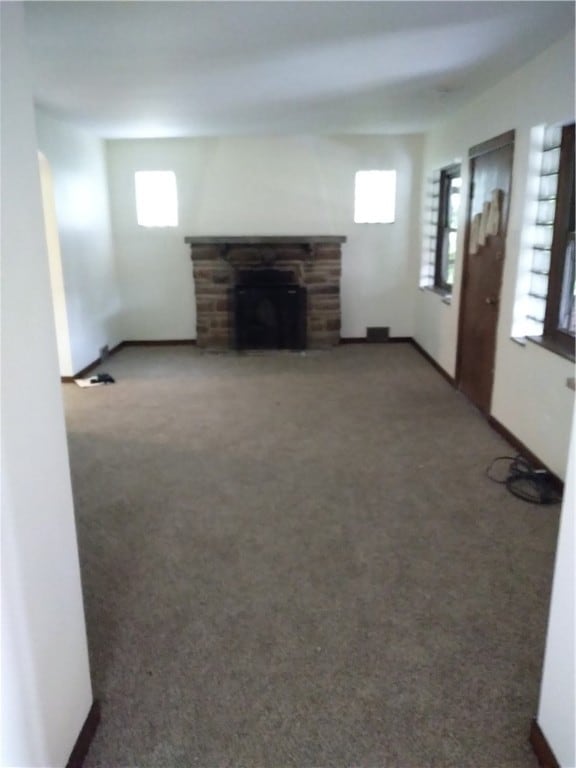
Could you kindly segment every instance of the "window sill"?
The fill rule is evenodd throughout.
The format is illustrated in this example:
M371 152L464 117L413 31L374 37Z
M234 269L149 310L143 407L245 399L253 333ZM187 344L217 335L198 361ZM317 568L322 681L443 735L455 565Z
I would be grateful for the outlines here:
M526 337L516 337L512 336L514 337L510 337L510 340L516 344L520 346L525 347L526 345Z
M576 360L574 353L568 351L560 344L556 341L545 336L527 336L526 340L531 342L539 346L572 362Z
M441 297L442 301L447 304L451 304L452 296L451 291L435 286L424 286L423 289L430 292L435 294Z

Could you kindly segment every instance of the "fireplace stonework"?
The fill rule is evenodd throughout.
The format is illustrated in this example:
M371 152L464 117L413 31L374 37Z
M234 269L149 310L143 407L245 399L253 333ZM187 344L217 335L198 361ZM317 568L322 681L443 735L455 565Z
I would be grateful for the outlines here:
M307 290L307 347L312 348L324 348L339 344L341 311L340 302L341 246L347 238L341 236L281 237L186 237L185 241L191 248L195 286L197 326L197 345L202 348L219 349L230 349L236 346L234 302L234 291L239 271L267 268L290 271L299 285Z

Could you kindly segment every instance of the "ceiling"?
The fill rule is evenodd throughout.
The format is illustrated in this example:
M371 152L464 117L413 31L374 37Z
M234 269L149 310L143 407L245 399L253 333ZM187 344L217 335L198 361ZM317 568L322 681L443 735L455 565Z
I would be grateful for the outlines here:
M400 133L424 131L451 110L494 83L574 29L574 2L434 2L331 2L218 2L113 1L109 2L25 2L36 100L53 114L70 119L106 138L315 133Z

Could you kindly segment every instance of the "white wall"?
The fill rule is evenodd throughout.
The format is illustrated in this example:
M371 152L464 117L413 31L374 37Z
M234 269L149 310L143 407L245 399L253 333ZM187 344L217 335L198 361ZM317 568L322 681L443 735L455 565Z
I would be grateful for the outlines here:
M1 284L1 350L2 372L1 408L2 548L1 575L1 729L0 762L3 767L54 768L65 766L92 702L72 497L57 358L41 200L36 138L21 3L1 3L1 178L3 194L1 214L2 279Z
M342 296L342 336L365 336L366 326L390 326L392 336L412 336L413 327L413 285L418 267L410 257L418 241L416 202L420 176L421 136L372 137L335 137L269 137L110 141L107 145L113 232L125 314L124 339L195 338L195 314L192 269L189 250L182 241L186 235L277 235L318 234L347 235L343 253ZM180 215L179 227L173 229L149 230L136 224L134 196L134 172L140 170L174 170L177 178ZM391 225L354 225L353 220L354 175L357 169L398 169L397 220Z
M69 334L71 370L61 370L61 375L72 375L94 361L103 345L115 346L121 340L119 315L121 310L112 245L104 142L78 128L59 121L36 109L36 119L39 148L49 163L53 181L56 213Z
M576 764L576 582L575 544L576 486L576 448L575 421L573 425L570 453L558 540L544 664L537 721L562 768L575 768Z
M566 386L566 378L574 374L570 362L528 342L523 348L511 340L513 307L521 248L521 237L524 218L524 203L529 170L530 128L543 123L568 122L574 119L574 38L571 34L459 111L427 136L424 161L424 176L460 158L463 165L463 190L468 188L468 148L511 129L516 130L512 193L499 320L492 414L557 474L563 478L565 472L573 394ZM416 300L415 339L451 375L455 375L463 238L466 208L462 205L459 249L452 306L444 305L439 296L428 290L418 290Z
M72 363L70 338L62 259L61 254L52 174L48 161L43 154L39 152L39 166L45 229L51 282L51 291L54 316L60 375L70 375L74 372Z

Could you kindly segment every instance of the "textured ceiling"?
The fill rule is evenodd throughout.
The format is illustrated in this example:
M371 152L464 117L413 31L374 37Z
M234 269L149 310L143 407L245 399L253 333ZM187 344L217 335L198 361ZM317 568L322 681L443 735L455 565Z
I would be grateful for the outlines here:
M393 133L425 130L447 112L495 82L574 29L574 3L567 2L429 2L29 2L25 4L36 100L54 114L66 117L108 138L283 133Z

